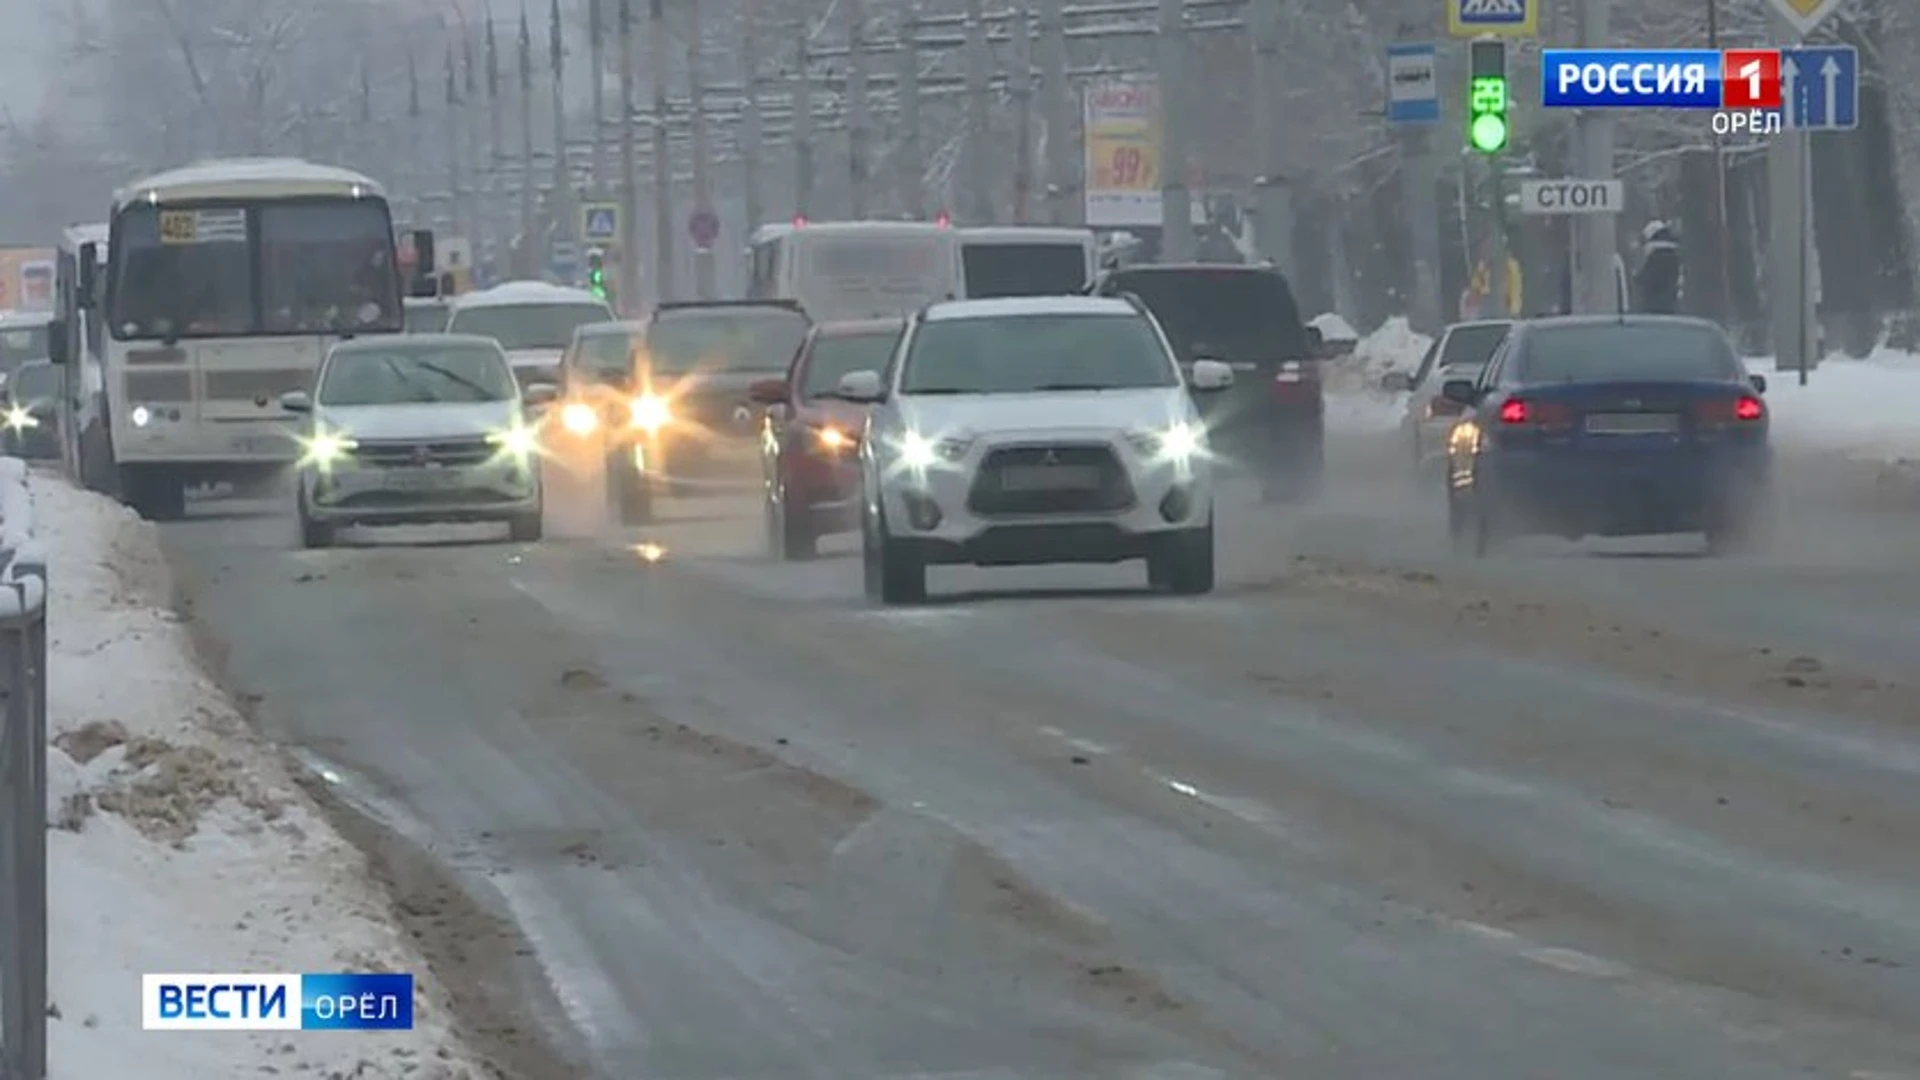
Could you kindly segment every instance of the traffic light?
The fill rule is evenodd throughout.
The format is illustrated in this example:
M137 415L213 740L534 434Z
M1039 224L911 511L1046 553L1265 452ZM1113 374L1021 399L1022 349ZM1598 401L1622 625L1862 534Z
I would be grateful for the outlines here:
M604 262L604 253L597 249L588 252L588 289L603 301L609 299Z
M1506 42L1499 40L1478 40L1471 43L1468 113L1468 141L1474 150L1487 154L1499 153L1507 147L1509 134L1508 113L1509 89L1506 71Z

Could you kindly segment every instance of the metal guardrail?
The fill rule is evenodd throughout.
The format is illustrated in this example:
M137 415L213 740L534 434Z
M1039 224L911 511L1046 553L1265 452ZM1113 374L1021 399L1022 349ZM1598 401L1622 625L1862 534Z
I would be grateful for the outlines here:
M47 859L46 558L36 538L25 462L12 458L0 458L0 1080L45 1080L48 993Z

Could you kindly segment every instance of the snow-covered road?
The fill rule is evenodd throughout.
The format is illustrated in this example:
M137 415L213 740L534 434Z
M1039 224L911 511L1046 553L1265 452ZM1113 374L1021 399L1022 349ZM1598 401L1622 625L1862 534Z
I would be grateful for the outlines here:
M448 1013L426 965L397 931L386 899L368 878L365 860L339 837L201 667L187 627L173 610L169 576L150 527L114 503L37 472L31 482L38 535L50 553L49 723L51 970L50 1072L53 1080L105 1080L137 1074L148 1080L196 1080L270 1072L297 1075L444 1080L485 1075L449 1031ZM140 974L166 972L402 971L417 976L416 1030L390 1033L148 1033L140 1028Z

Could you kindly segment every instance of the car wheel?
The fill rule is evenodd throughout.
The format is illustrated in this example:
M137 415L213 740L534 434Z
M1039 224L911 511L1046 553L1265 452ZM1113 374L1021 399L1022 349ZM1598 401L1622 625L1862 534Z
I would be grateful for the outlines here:
M121 470L121 487L125 502L145 520L156 522L176 521L185 517L186 497L186 478L163 466L124 466Z
M882 513L876 512L868 515L863 527L863 572L868 598L889 606L923 601L926 595L926 565L907 544L890 537Z
M617 458L608 465L609 482L614 486L614 499L619 519L623 525L644 525L654 522L654 486L652 478L633 468L630 460Z
M1481 558L1487 554L1491 545L1490 522L1478 496L1465 496L1450 492L1448 499L1448 529L1451 548L1456 556L1466 558Z
M1767 546L1772 526L1771 505L1766 495L1762 494L1743 506L1717 509L1709 519L1705 533L1708 553L1717 557L1757 553Z
M325 549L334 545L336 537L334 526L328 523L314 521L310 516L304 494L296 495L297 516L302 548L308 549Z
M540 508L508 519L508 538L511 543L531 543L541 541L543 534L543 515Z
M796 507L789 499L783 499L780 504L779 530L781 535L781 554L786 561L802 561L817 557L818 539L811 515L806 507Z
M1179 595L1203 595L1213 591L1216 579L1214 529L1211 520L1206 525L1172 534L1148 559L1148 578L1151 586Z

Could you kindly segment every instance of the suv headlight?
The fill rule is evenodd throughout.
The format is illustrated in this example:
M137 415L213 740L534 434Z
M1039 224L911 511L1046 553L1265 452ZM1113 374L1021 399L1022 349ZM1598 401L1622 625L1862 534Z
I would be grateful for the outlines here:
M643 394L632 399L629 404L630 425L652 433L666 426L672 419L672 410L666 399L653 394Z
M537 429L522 425L516 425L488 435L488 440L498 449L498 455L525 464L540 451Z
M1206 453L1205 428L1184 422L1175 422L1164 427L1133 432L1128 437L1130 443L1141 455L1157 461L1185 464Z
M898 441L899 462L909 469L919 471L956 463L963 459L973 443L974 439L958 437L931 438L910 430Z
M328 469L347 459L358 444L353 439L341 433L318 430L310 437L303 440L304 446L303 464Z

